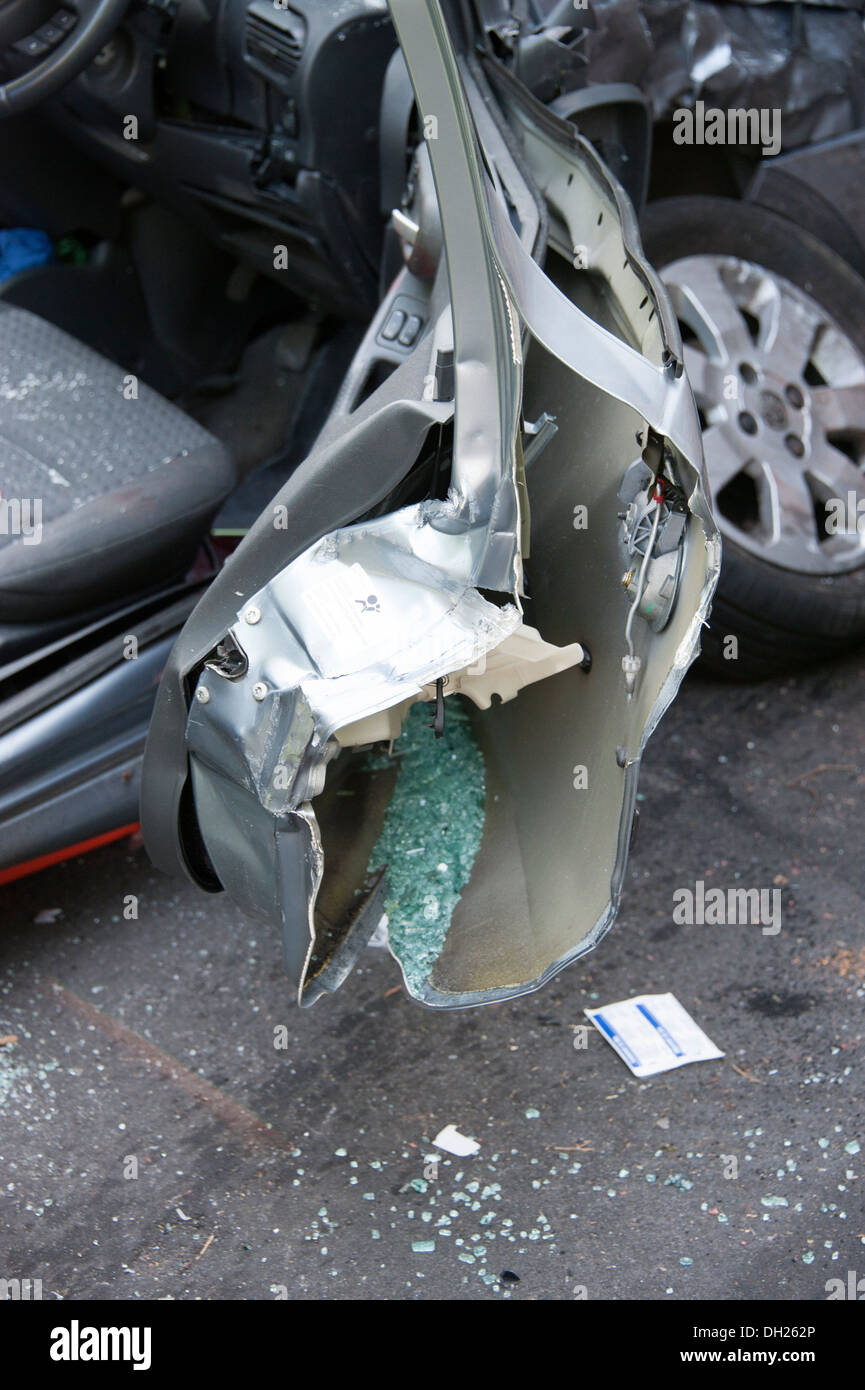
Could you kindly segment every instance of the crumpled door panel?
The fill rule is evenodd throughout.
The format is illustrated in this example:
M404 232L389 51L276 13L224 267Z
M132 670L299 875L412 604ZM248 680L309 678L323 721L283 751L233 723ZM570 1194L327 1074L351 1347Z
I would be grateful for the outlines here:
M391 10L427 137L413 169L414 199L401 215L407 261L373 322L317 446L244 542L191 621L166 672L145 767L144 828L155 861L184 871L282 929L287 970L302 1004L338 987L384 914L409 993L429 1006L452 1007L488 1002L534 988L597 943L617 912L632 829L641 752L696 653L720 566L719 542L703 485L700 433L674 320L659 283L642 259L631 208L586 141L529 97L504 69L457 58L437 0L391 0ZM506 135L489 99L492 89L508 119ZM410 318L417 337L398 341Z

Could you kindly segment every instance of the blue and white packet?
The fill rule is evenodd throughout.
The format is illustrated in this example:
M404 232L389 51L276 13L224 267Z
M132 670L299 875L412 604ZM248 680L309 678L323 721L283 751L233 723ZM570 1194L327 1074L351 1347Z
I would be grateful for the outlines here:
M699 1027L674 996L670 993L638 996L584 1012L619 1055L636 1077L647 1077L694 1062L718 1059L725 1055Z

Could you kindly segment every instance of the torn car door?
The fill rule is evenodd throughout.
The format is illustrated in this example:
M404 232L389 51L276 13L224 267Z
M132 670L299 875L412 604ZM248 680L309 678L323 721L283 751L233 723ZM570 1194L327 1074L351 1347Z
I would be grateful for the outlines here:
M457 1008L531 990L598 942L620 901L642 750L697 652L719 568L719 542L703 485L700 432L673 318L659 282L643 260L631 207L588 143L531 97L503 66L458 55L437 0L391 0L391 11L424 129L404 206L396 213L406 261L372 322L318 443L257 523L188 623L163 678L144 771L143 820L152 858L280 927L289 976L302 1004L338 987L383 915L410 994L428 1005Z

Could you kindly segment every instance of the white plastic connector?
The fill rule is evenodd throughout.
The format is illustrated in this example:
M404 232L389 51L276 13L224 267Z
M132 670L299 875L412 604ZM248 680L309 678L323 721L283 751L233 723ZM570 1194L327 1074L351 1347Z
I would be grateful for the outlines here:
M640 657L633 655L625 655L622 659L622 667L628 699L632 698L635 689L637 677L641 668L642 663Z

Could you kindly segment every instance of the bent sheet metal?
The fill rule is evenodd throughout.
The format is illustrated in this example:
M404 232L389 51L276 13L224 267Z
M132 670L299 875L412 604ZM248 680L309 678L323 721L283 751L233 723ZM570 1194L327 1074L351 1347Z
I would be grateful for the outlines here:
M384 914L409 993L430 1006L458 1008L531 990L596 944L616 916L635 812L638 767L643 749L696 654L720 566L719 542L703 485L700 433L670 304L642 256L632 208L589 144L502 71L457 56L437 0L392 0L391 10L427 137L415 165L427 227L408 201L400 213L408 263L384 299L316 448L229 565L177 653L175 673L194 689L185 734L197 830L216 880L243 908L281 926L287 969L303 1004L339 986ZM344 478L347 499L360 469L370 476L368 504L302 543L296 513L281 551L272 531L288 497L320 497L322 479ZM411 304L425 326L412 351L401 358L384 340L383 328L397 304ZM420 243L441 248L437 263L416 274ZM381 361L389 372L374 390L361 389Z

